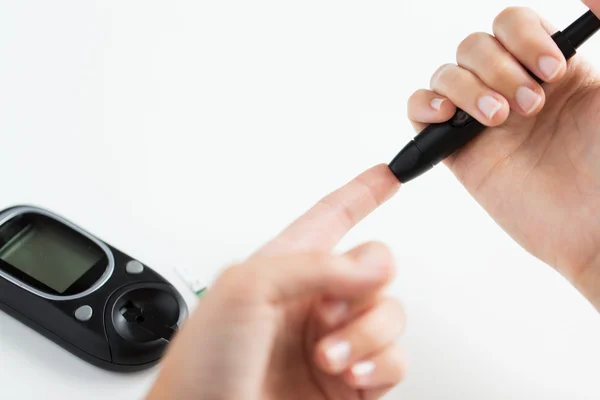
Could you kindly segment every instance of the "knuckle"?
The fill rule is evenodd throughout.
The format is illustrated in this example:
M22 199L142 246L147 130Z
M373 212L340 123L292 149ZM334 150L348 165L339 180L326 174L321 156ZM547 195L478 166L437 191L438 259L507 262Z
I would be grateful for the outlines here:
M355 184L357 188L357 194L361 193L364 197L362 198L365 203L364 204L370 208L367 209L377 209L387 200L389 191L382 186L382 181L368 177L364 175L359 175L355 180ZM353 227L364 215L356 211L352 213L354 216L354 220ZM387 185L387 180L385 184Z
M540 44L540 40L539 31L530 29L525 26L519 26L514 28L517 33L518 39L522 46L527 49L532 49L539 48Z
M474 52L483 44L487 42L491 35L483 32L475 32L467 36L459 45L457 49L456 56L457 59L463 59L465 56Z
M492 63L491 67L488 72L490 81L492 85L498 83L507 82L507 77L511 76L510 72L513 67L513 61L505 57L497 57Z
M526 22L531 21L539 20L538 14L533 9L526 7L508 7L498 14L493 23L493 31L503 33L507 28L526 27L525 32L530 25Z
M336 219L339 226L345 230L349 230L356 222L356 217L354 211L345 204L340 207L337 202L335 198L331 195L325 197L318 202L318 206L326 210L332 214Z
M432 76L430 82L430 87L433 89L439 88L443 85L446 80L450 80L452 76L452 72L454 68L455 64L444 64L437 69Z
M518 18L520 18L524 15L528 14L528 9L524 7L515 6L511 6L506 8L499 13L494 20L493 27L498 27L503 26L512 21Z

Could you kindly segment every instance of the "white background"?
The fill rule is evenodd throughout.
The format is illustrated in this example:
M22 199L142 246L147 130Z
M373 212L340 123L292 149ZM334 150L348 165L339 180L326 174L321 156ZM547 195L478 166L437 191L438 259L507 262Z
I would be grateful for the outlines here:
M210 280L220 268L246 256L324 195L374 164L388 162L413 134L405 115L406 101L414 90L428 85L430 76L440 64L454 61L455 47L470 31L490 31L494 16L510 3L506 0L358 1L82 1L2 0L0 8L0 206L32 202L60 213L175 280L171 268L185 265ZM410 325L404 341L411 361L407 380L389 399L600 399L600 316L559 275L524 252L505 235L442 166L402 189L396 197L353 230L340 246L340 250L368 240L382 240L393 249L401 272L392 290L406 305ZM122 376L91 367L4 314L0 314L0 398L97 399L141 399L157 371ZM586 10L577 0L520 2L533 7L562 29ZM600 63L600 40L592 40L581 52Z

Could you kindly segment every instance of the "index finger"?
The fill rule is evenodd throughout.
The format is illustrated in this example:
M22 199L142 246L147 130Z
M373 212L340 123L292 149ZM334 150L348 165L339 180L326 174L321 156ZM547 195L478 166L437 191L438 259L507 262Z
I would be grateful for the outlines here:
M256 254L261 256L300 251L310 251L331 250L351 228L371 213L396 193L400 186L399 182L387 165L381 164L367 170L340 188L326 196L272 240L259 250Z
M595 15L600 16L600 0L583 0L583 3L591 9L591 11L595 13Z

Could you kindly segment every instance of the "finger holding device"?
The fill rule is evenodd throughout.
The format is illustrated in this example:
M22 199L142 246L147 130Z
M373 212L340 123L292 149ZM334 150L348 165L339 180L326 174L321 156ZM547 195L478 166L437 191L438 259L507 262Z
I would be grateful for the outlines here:
M529 54L527 48L511 48L513 41L507 36L511 29L503 30L501 26L497 29L496 38L490 37L486 46L482 45L486 38L471 36L471 42L481 46L480 57L461 60L460 48L458 55L460 66L444 66L434 74L431 84L433 90L442 95L450 92L448 82L471 89L476 88L478 100L476 107L460 98L449 98L458 107L450 119L427 126L397 154L388 166L398 180L404 184L420 176L428 171L474 139L489 126L497 126L506 120L510 108L525 116L532 115L543 107L544 95L540 85L553 82L560 78L567 67L560 62L571 59L579 48L600 29L600 21L592 11L588 11L563 31L556 32L551 38L557 46L552 46L557 54L550 54L540 60L534 60ZM507 49L499 54L510 62L514 54L524 61L520 68L513 72L514 82L506 81L505 86L493 91L487 88L485 80L494 78L490 76L478 77L468 70L481 70L483 64L491 62L489 57L485 57L485 52L499 53L492 46L503 47ZM433 98L430 103L442 112L448 112L448 102ZM431 95L425 91L421 91L414 94L423 98ZM465 41L462 46L469 46L469 42ZM519 85L515 91L515 85Z
M591 10L592 11L598 15L600 14L600 0L583 0L583 3L587 5Z

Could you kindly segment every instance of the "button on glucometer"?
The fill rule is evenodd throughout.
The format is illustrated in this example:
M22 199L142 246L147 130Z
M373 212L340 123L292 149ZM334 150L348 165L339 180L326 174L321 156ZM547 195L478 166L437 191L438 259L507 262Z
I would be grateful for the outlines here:
M143 272L144 268L143 264L136 260L132 260L127 263L126 268L126 272L130 274L139 274Z
M91 307L87 305L79 307L74 314L76 319L82 322L85 322L90 320L93 314L93 311Z

